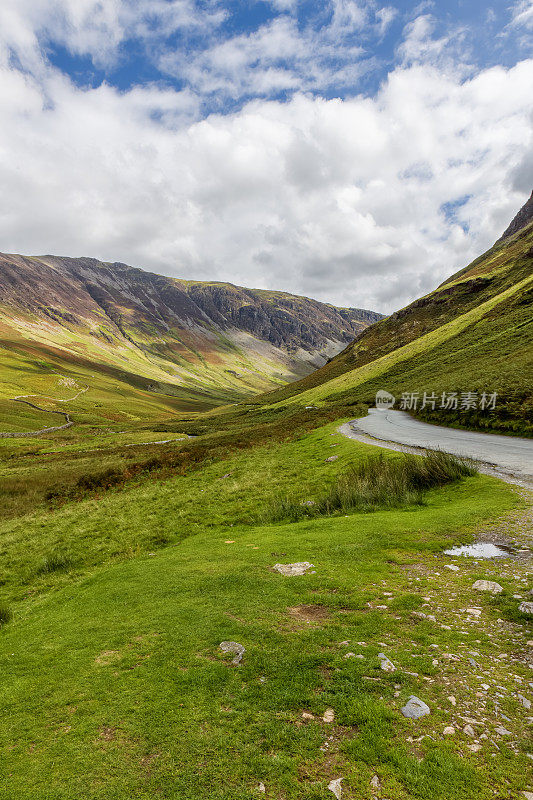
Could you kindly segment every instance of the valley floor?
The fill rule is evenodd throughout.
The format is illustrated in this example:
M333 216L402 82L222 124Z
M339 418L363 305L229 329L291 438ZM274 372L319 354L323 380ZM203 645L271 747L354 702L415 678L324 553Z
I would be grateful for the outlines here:
M2 799L125 800L148 798L234 800L265 796L279 800L333 798L331 782L342 778L342 799L377 798L430 800L520 798L533 790L530 740L533 651L527 616L518 610L531 588L531 549L531 508L531 496L482 475L429 493L424 505L395 510L309 519L293 524L260 524L262 506L281 494L295 494L303 501L312 499L342 471L375 449L340 436L334 423L283 444L258 447L206 465L189 474L165 480L149 480L51 511L39 510L0 525L3 592L14 618L0 628ZM476 538L503 541L516 545L508 557L490 562L444 556L444 548ZM427 703L431 713L418 720L405 719L400 710L412 694ZM311 562L305 575L286 577L273 570L275 563ZM241 665L233 665L218 645L228 639L246 648ZM496 580L504 589L496 596L472 588L478 579ZM380 652L393 662L394 672L381 669Z

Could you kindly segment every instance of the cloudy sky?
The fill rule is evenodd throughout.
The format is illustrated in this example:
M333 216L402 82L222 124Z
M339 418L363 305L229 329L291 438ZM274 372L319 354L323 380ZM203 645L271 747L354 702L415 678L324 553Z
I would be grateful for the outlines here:
M337 303L390 312L427 291L482 252L497 238L533 189L533 0L442 0L413 3L402 0L240 0L0 0L0 250L30 254L86 255L186 278L226 280L246 286L282 289Z

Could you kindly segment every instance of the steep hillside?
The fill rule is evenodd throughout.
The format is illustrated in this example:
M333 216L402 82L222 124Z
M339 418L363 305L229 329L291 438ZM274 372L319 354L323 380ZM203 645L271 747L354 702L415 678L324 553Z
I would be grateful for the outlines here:
M59 396L58 374L82 388L89 385L94 397L98 390L111 397L99 401L106 406L115 393L115 407L121 393L136 395L136 403L158 406L160 410L206 408L243 397L301 377L321 365L381 315L359 309L344 309L285 293L241 288L228 284L178 280L149 273L119 263L109 264L87 258L33 257L0 254L0 360L2 364L1 399L23 394Z
M532 414L533 366L533 223L528 216L526 205L515 219L515 231L502 237L490 250L429 294L380 322L362 334L331 362L303 380L271 393L264 398L269 404L297 403L304 405L373 403L375 392L384 388L399 397L402 392L435 392L438 397L443 391L498 392L498 408L490 414L444 414L441 409L435 418L453 424L465 424L526 432L530 427Z

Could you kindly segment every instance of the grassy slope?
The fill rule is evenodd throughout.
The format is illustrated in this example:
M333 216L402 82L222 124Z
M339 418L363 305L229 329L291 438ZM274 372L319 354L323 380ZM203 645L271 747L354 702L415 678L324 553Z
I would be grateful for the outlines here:
M0 630L1 673L11 677L2 688L3 725L0 734L4 774L1 799L148 798L239 800L253 797L260 780L267 785L267 796L311 800L330 797L326 783L342 775L345 800L368 796L370 779L377 771L387 797L429 799L519 797L528 763L523 751L526 733L508 667L493 658L501 650L520 652L527 635L522 626L485 627L511 608L510 596L521 586L518 564L505 581L505 595L498 608L469 590L474 577L485 577L492 567L471 565L454 575L442 569L441 547L450 542L464 541L481 519L510 509L517 502L509 488L482 476L431 494L423 508L306 521L292 525L258 525L252 521L263 503L283 492L312 498L339 471L372 449L343 440L330 425L286 444L273 444L206 466L187 476L143 484L2 526L3 595L10 597L15 619ZM447 723L463 724L457 714L482 716L492 737L499 717L473 693L482 680L503 686L513 745L484 743L482 753L470 753L468 736L444 737L441 732ZM430 703L432 715L413 725L399 716L399 706L414 692ZM317 574L288 580L270 571L272 563L312 560ZM230 667L216 647L224 638L241 642L248 648L241 668ZM68 552L72 562L67 571L41 573L43 555ZM471 624L456 610L473 602L483 605L483 623ZM410 610L421 607L438 614L438 624L425 621L413 626ZM391 675L380 672L376 654L385 648L399 670ZM320 721L327 707L336 711L333 724ZM525 665L515 662L512 673L526 678ZM450 692L458 697L457 713L445 699ZM471 649L482 666L472 668L467 659ZM302 725L302 711L312 712L316 720ZM363 654L363 660L342 658L348 650ZM445 652L459 653L459 662L446 661ZM324 462L331 453L341 456L336 462Z
M526 433L531 432L533 359L532 272L533 224L508 240L496 244L491 250L429 295L389 318L373 326L330 363L307 378L257 399L258 403L307 405L329 403L365 402L372 405L376 390L383 388L398 396L404 391L435 391L437 395L444 391L496 391L500 394L499 411L490 417L470 420L476 425ZM461 420L443 418L442 411L438 419L452 424Z

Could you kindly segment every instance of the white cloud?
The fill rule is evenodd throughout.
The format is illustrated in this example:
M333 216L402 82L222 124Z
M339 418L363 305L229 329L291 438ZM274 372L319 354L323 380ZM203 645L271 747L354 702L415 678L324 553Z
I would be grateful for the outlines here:
M0 7L0 62L6 63L12 54L27 68L37 69L41 66L42 54L49 42L62 45L73 54L90 56L97 65L105 65L115 62L118 57L118 48L122 42L134 38L143 40L146 46L152 38L169 36L176 31L200 28L205 31L221 23L228 13L221 8L199 8L193 0L96 0L2 0Z
M362 53L369 30L381 37L394 18L394 8L375 3L332 0L324 26L299 28L292 13L284 13L255 31L208 43L206 48L186 57L178 52L161 56L189 88L180 91L155 85L137 86L122 92L108 85L81 89L47 63L44 51L48 38L102 62L115 58L126 37L137 35L148 44L153 30L217 26L223 17L215 1L199 10L192 0L11 0L0 4L0 248L11 252L97 256L184 277L227 280L244 285L284 289L343 304L387 310L398 308L460 268L494 241L529 193L531 169L533 59L509 68L474 69L466 64L460 30L436 38L433 17L421 13L406 27L396 66L375 96L325 100L310 93L328 87L354 86L367 61ZM257 96L239 111L200 118L202 98L215 92L221 97ZM257 99L284 88L294 94L288 103ZM527 9L524 3L515 7L517 21Z
M300 91L323 90L332 86L339 90L347 85L354 86L365 68L360 61L365 49L354 39L354 35L365 22L366 17L356 4L335 0L331 22L318 29L308 26L301 29L295 17L287 14L277 16L254 31L240 34L224 40L216 39L203 49L192 55L180 50L163 52L157 64L163 72L186 80L193 89L203 95L217 95L219 99L227 97L236 98L255 96L267 96L285 90Z
M533 31L533 0L519 0L512 8L512 14L511 25L518 27L524 27L525 29Z
M515 177L526 162L531 141L530 88L533 83L533 59L509 69L489 68L466 80L428 64L397 67L375 97L325 100L297 93L289 103L255 100L237 112L193 122L197 100L191 93L149 86L122 93L107 85L82 91L56 72L48 71L44 83L10 68L0 73L0 106L3 123L0 129L0 239L3 251L84 255L121 261L177 276L227 280L244 285L285 289L343 304L391 311L435 285L477 255L499 235L526 196L526 188ZM448 219L440 206L467 198Z

